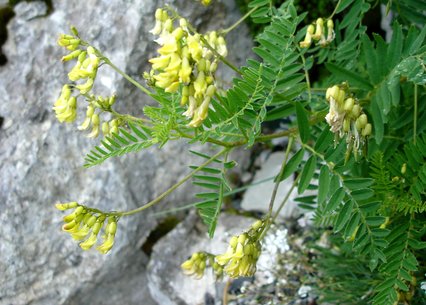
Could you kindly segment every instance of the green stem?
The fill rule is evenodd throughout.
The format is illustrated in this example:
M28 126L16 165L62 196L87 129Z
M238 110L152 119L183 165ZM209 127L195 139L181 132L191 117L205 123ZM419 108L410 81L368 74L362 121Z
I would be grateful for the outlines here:
M278 189L279 186L282 180L281 179L282 176L286 167L288 159L294 139L293 137L290 137L289 140L285 154L285 156L282 163L280 171L276 178L276 180L269 204L269 208L267 216L267 218L271 218L273 211L273 207Z
M226 35L227 34L234 29L241 23L246 19L254 12L260 7L258 6L257 6L253 8L242 17L235 23L226 29L225 29L219 32L224 35Z
M291 148L293 144L294 138L290 136L289 141L285 154L285 156L283 160L279 174L277 175L275 179L276 179L273 191L271 197L269 205L268 213L265 218L266 220L266 225L259 237L259 240L263 239L270 227L273 221L272 217L273 209L274 204L279 185L282 181L281 178L283 174L286 167Z
M245 185L243 186L224 193L224 197L225 197L240 193L246 190L251 187L265 183L274 179L274 176L273 176L255 182L250 184ZM156 216L155 217L177 212L183 210L185 210L193 208L196 206L196 203L189 203L191 204L186 204L180 207L176 208L170 209L152 214L152 216Z
M301 54L302 61L304 66L305 77L308 91L308 102L310 103L312 98L311 89L311 87L309 75L306 64L306 62L305 58L303 54Z
M417 84L414 84L414 110L413 127L413 143L416 144L417 124L417 120L418 104L417 88Z
M276 212L271 221L271 223L274 223L276 219L279 215L282 209L285 205L290 197L294 189L297 185L300 178L300 175L298 175L296 179L293 182L291 187L284 198Z
M288 137L297 133L298 129L296 126L287 130L282 131L271 134L265 135L260 135L255 138L255 142L263 142L278 138ZM247 144L248 141L246 139L232 142L226 142L210 138L209 137L206 141L207 142L229 148L241 146ZM316 114L311 116L309 123L310 125L314 125L323 120L324 120L325 114L324 112L319 112ZM176 131L184 138L193 139L195 135L188 134L182 131L177 129Z
M332 19L336 13L341 3L341 0L339 0L334 9L334 10L328 19Z
M213 156L182 179L171 187L156 198L155 199L140 207L133 210L128 211L116 212L114 213L118 216L127 216L135 214L140 212L158 203L187 181L192 178L194 174L195 174L201 170L216 159L217 158L223 154L228 152L230 148L225 148Z
M130 76L121 70L111 62L108 58L104 56L98 51L100 56L105 63L107 64L114 70L118 73L135 86L139 89L146 94L151 97L153 97L153 93L151 92L146 88Z

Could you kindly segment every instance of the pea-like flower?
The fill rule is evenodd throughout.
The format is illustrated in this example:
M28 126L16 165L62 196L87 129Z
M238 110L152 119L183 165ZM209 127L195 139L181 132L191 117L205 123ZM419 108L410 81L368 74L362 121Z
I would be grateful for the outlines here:
M115 216L109 216L101 212L93 210L77 203L78 202L69 202L67 203L60 203L56 204L56 208L62 211L72 209L74 209L73 212L63 217L65 223L62 228L63 231L69 233L74 240L81 241L79 245L84 250L88 250L96 244L98 240L98 236L104 226L104 222L108 217L108 223L105 227L104 232L103 243L96 248L100 253L105 254L109 252L114 244L114 238L116 233L118 218Z
M192 254L191 258L181 264L181 267L183 271L186 275L192 275L196 278L199 279L203 277L205 271L207 258L207 253L201 252L197 252Z
M227 55L226 43L223 37L218 35L215 31L203 35L191 32L186 19L180 18L178 26L174 27L174 20L168 14L166 10L158 9L155 14L156 23L154 29L150 32L160 37L156 41L160 46L158 50L159 56L154 58L148 59L152 66L152 70L148 73L144 73L144 77L147 79L149 84L163 89L167 92L173 93L181 90L182 95L181 104L184 105L188 104L188 108L184 115L191 119L187 126L196 127L200 126L207 116L211 99L214 94L216 88L214 75L216 71L218 59L216 55L223 56ZM214 89L207 90L211 85ZM213 48L217 54L210 49Z
M225 253L217 255L205 252L196 252L186 261L181 266L184 273L188 275L193 275L197 278L201 278L204 274L206 267L207 266L211 267L217 280L225 274L234 278L242 276L252 276L256 270L256 264L261 252L261 247L260 240L263 232L266 226L266 221L262 220L258 220L252 225L248 231L239 235L233 236L230 240L227 251Z
M326 24L327 26L327 30L325 30L324 22L324 18L318 18L314 24L310 24L307 28L306 34L304 40L299 43L301 48L309 48L314 40L320 46L324 47L330 44L334 40L335 36L334 27L334 23L332 19L328 19Z
M71 89L69 85L64 85L62 89L60 97L55 101L53 109L59 122L64 122L69 123L73 122L76 118L77 114L77 101L75 97L71 96Z
M345 137L348 144L347 157L348 158L350 152L354 149L355 157L357 154L364 145L367 137L371 135L372 131L372 126L368 121L368 117L363 111L357 100L352 96L348 96L346 92L348 88L346 83L339 85L335 85L327 89L326 94L326 98L329 103L329 111L325 118L330 127L331 131L341 138Z

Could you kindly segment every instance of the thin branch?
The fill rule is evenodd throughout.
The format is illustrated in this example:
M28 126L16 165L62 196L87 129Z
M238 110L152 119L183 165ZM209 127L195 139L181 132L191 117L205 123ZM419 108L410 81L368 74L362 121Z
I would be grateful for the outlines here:
M163 199L173 192L176 189L194 176L194 175L205 167L212 162L217 158L223 154L229 151L229 148L225 148L213 156L182 179L171 187L156 198L155 199L140 207L133 210L127 211L115 212L114 214L118 216L127 216L135 214L140 212L158 203Z

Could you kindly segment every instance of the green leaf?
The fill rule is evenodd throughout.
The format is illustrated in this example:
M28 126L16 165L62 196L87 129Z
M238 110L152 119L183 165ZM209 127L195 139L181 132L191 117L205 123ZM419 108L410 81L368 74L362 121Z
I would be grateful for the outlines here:
M344 180L344 185L351 190L356 190L369 187L370 186L371 186L374 180L370 178L350 178Z
M333 211L342 203L343 199L345 196L345 192L343 188L344 187L341 187L337 189L331 197L328 203L325 208L325 212L329 212Z
M102 163L106 160L112 157L120 156L132 152L136 152L149 147L155 144L155 140L149 139L141 129L141 126L137 126L133 124L129 124L130 131L123 128L118 129L124 137L114 133L112 137L106 136L104 140L101 141L102 146L100 145L91 150L89 154L86 155L84 167L86 168L94 166ZM143 134L143 137L139 136Z
M309 185L310 182L314 174L316 166L316 158L313 154L308 160L305 165L302 171L301 176L298 187L298 193L300 194L304 192Z
M351 196L357 201L365 200L371 198L373 195L374 197L374 191L370 189L359 189L351 192Z
M326 63L326 68L332 73L340 79L338 80L349 82L350 86L354 86L367 90L372 90L373 86L361 76L357 73L347 70L344 68L338 65L336 65L332 63Z
M385 217L381 216L371 216L366 218L366 223L371 226L379 226L385 222Z
M360 204L359 207L363 213L371 213L376 211L381 206L382 202L380 201L375 201L373 202L369 202L364 204Z
M327 196L329 190L330 178L329 170L327 166L323 165L321 168L319 178L318 200L318 202L319 206L323 203Z
M341 0L343 1L339 2L340 4L336 11L336 14L342 12L344 10L355 1L353 0Z
M306 112L304 108L301 104L300 102L296 102L296 111L298 127L301 140L301 141L306 144L310 137L310 127L308 117Z
M340 209L339 215L335 223L334 230L336 232L338 232L342 230L350 218L351 217L354 204L352 200L348 200L344 205L341 210Z
M382 142L384 134L384 123L382 117L382 112L379 106L375 100L374 98L371 107L371 112L373 120L374 134L375 139L377 144L379 144Z
M351 218L345 229L344 236L348 238L352 236L356 231L359 225L361 218L361 214L359 213L354 213Z
M283 173L281 177L278 177L278 181L282 181L287 178L293 173L294 173L300 164L303 159L304 153L304 149L300 149L299 151L290 158L285 166Z

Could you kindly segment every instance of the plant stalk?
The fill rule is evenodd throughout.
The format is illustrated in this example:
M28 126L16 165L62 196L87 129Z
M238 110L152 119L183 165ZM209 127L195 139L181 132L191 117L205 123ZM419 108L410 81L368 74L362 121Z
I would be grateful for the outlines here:
M192 178L194 174L195 174L201 170L220 156L228 152L230 148L225 148L213 156L182 179L171 187L156 198L155 199L140 207L133 210L121 212L114 213L118 216L127 216L135 214L140 212L158 203L187 181Z

